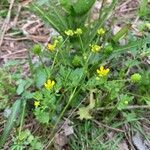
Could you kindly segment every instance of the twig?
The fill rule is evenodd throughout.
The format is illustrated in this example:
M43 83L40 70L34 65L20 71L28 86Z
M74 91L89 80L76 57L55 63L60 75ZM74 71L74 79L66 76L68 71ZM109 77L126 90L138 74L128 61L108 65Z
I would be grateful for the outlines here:
M127 108L123 108L123 110L134 109L150 109L150 106L146 105L140 105L142 106L136 105L133 105L129 106L125 107ZM111 107L103 107L97 108L98 111L109 110L115 109L117 107L113 106L109 106Z
M7 30L8 25L10 20L12 8L15 0L11 0L10 3L9 9L7 15L7 16L3 24L2 29L0 40L0 48L1 46L2 45L5 33ZM0 50L0 54L1 56L1 52Z
M126 1L122 4L117 7L116 10L119 9L124 6L128 4L131 0L128 0Z
M133 150L136 150L133 144L132 143L132 139L130 131L131 132L129 129L129 123L125 124L124 128L125 126L125 136L127 140L129 145L131 146L129 147Z
M13 57L9 56L11 57L4 58L4 60L11 59L22 59L20 60L24 59L27 59L29 57L25 56L11 56Z
M14 41L18 41L29 40L29 38L27 37L16 38L4 37L5 40Z
M48 36L37 36L31 35L27 35L26 37L12 38L8 37L4 37L5 40L16 41L30 40L38 42L47 42Z
M19 4L18 7L17 13L15 14L17 14L14 19L13 24L14 28L16 26L20 13L22 7L23 6Z
M120 13L127 12L137 10L139 8L127 8L129 9L125 9L119 12L122 12Z
M1 58L6 58L12 55L18 54L19 53L26 52L28 50L26 49L22 49L24 50L17 51L13 53L2 56Z
M113 130L119 132L125 133L126 132L120 129L111 127L97 121L98 120L93 120L97 125L101 127L102 126L111 130Z

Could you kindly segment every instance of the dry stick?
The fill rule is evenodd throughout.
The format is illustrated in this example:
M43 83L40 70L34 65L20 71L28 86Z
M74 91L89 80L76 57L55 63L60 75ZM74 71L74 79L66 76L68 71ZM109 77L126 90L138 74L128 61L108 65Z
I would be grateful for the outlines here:
M126 1L122 4L115 9L119 9L125 5L126 5L132 0L128 0Z
M97 125L101 127L102 126L107 128L111 130L113 130L119 132L125 133L126 132L120 129L111 127L97 121L98 120L93 120Z
M18 41L29 40L29 38L27 37L16 38L16 39L8 37L4 37L5 40L14 41Z
M127 127L128 123L126 124L125 125L125 136L127 140L129 145L131 146L129 147L133 150L136 150L132 143L132 138L130 133L128 132L131 132L127 129L130 127Z
M0 41L0 48L1 46L2 45L5 33L7 30L8 25L10 20L12 8L15 0L11 0L10 3L9 8L6 19L5 20L3 24L2 28L1 32L2 30L1 34ZM0 52L0 57L1 55L1 50Z
M136 105L133 105L129 106L125 107L127 108L123 108L123 110L134 109L150 109L150 106L146 105L140 105L142 106ZM109 110L115 109L117 107L113 106L109 106L111 107L103 107L97 108L98 111Z
M18 41L29 40L41 42L47 42L48 37L46 36L39 36L29 35L25 36L27 37L14 38L16 39L12 38L11 38L7 36L7 38L5 35L4 39L6 40L13 41Z
M136 8L131 8L125 9L119 12L122 12L120 13L126 12L133 11L138 9L138 7Z
M22 49L24 50L17 51L13 53L2 56L1 58L6 58L13 55L24 52L27 52L27 49Z
M15 27L17 23L19 16L22 6L22 5L19 4L18 7L17 14L13 22L13 26Z

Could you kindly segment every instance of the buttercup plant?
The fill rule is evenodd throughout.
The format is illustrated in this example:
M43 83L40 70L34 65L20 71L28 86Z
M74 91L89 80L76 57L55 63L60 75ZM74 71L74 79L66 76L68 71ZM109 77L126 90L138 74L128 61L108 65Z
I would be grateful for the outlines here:
M119 76L120 72L115 72L113 66L110 62L114 60L114 57L119 57L120 54L125 51L128 45L120 46L118 41L123 35L127 34L130 28L126 27L121 29L117 34L113 35L106 29L106 22L109 15L114 8L118 0L113 0L110 4L104 3L103 7L100 11L99 18L93 22L90 21L90 11L95 1L96 0L90 1L85 5L85 0L81 1L65 1L61 0L57 5L53 4L57 2L52 1L50 6L46 12L41 6L34 3L31 6L33 11L35 12L54 28L60 35L52 37L52 41L47 46L47 50L41 51L40 56L48 59L49 63L42 61L41 65L39 65L39 71L41 68L40 76L40 86L34 94L35 104L35 109L34 113L38 121L45 124L50 124L53 128L51 135L52 138L58 124L68 109L77 108L77 114L82 121L84 119L89 120L94 118L93 112L95 112L97 107L106 107L109 105L117 108L116 111L124 109L131 103L134 98L128 94L124 94L124 92L129 93L125 90L126 84L130 79L125 79L125 72L122 73L123 75L121 80ZM130 80L140 80L140 75L133 75ZM85 99L85 95L88 95L86 102L81 102ZM91 93L94 90L95 92L93 97ZM80 107L81 103L85 106ZM61 41L59 38L61 35ZM43 65L45 69L43 71Z
M118 95L112 90L111 86L116 88L116 92L120 90L125 82L123 81L121 86L115 81L111 82L111 75L109 63L107 64L108 68L104 67L107 61L115 53L118 48L116 47L118 40L124 35L122 34L127 34L129 28L126 27L122 29L115 35L110 38L105 39L107 32L104 27L107 18L116 5L117 0L113 0L112 3L108 4L106 3L100 11L101 13L98 20L95 20L95 22L90 22L88 18L90 13L89 13L95 1L89 2L84 7L85 1L80 2L80 1L73 2L71 1L65 1L61 0L58 4L58 8L54 6L53 0L49 10L49 14L44 11L41 7L35 4L32 4L33 11L40 15L38 16L44 17L44 20L57 30L62 37L62 42L61 46L57 46L58 44L57 37L54 37L55 41L47 45L48 50L53 51L53 55L49 55L49 58L53 66L46 66L48 71L50 67L49 76L45 77L44 75L45 79L43 83L44 87L47 91L43 90L42 95L45 95L42 101L45 103L40 102L40 107L48 114L46 107L45 102L49 96L55 97L55 101L52 103L57 106L62 101L64 109L61 112L57 110L52 110L58 120L56 121L56 125L64 114L68 107L75 107L82 99L84 94L88 93L87 86L89 90L95 88L102 89L105 87L108 93L108 102L113 103L112 100L116 101ZM49 80L55 76L55 81ZM65 14L61 15L61 10ZM52 10L53 16L50 15ZM127 105L127 101L123 104ZM108 87L109 81L111 83ZM55 19L52 17L57 16ZM86 23L89 26L85 26ZM105 103L100 105L106 105Z
M55 35L49 34L48 43L35 44L28 53L30 73L27 79L21 79L23 70L21 70L20 76L16 75L17 81L17 89L10 89L3 82L5 74L1 71L2 76L1 78L0 87L4 89L0 94L1 104L5 104L0 109L4 109L8 104L9 93L16 90L17 95L13 96L18 98L12 106L11 113L9 117L0 142L0 149L5 143L16 122L17 128L18 136L14 138L14 149L43 149L54 149L50 147L55 138L55 143L60 139L68 138L68 134L66 136L66 130L68 132L70 124L65 122L73 122L73 127L75 131L71 131L78 141L73 141L75 145L81 142L82 148L74 146L73 149L111 149L112 147L107 148L99 143L100 147L88 147L93 145L100 134L99 122L108 129L123 133L120 129L120 122L116 124L112 124L117 120L125 116L126 110L130 111L136 104L135 108L139 108L142 103L146 109L150 104L149 88L150 82L150 74L148 66L143 60L147 59L149 52L149 38L142 37L136 37L131 31L128 35L128 31L132 28L132 24L125 24L117 33L113 33L112 25L116 24L114 16L116 11L112 12L117 4L118 0L113 0L107 4L107 0L103 0L96 20L93 16L93 10L96 0L46 0L47 4L40 4L45 2L39 0L37 1L32 1L30 7L32 12L39 16L49 27L53 27ZM29 130L24 130L26 126L24 126L24 119L28 118L27 113L33 112L32 119L43 130L39 132L42 142L44 139L45 146L41 143L38 137L32 135ZM84 128L85 137L79 132L75 133L78 125L80 132ZM123 123L132 122L129 115ZM149 24L145 24L143 31L149 29ZM7 77L8 82L14 81L14 78ZM126 42L122 44L121 39L125 37ZM81 134L81 141L78 140L78 134ZM36 59L32 60L34 54ZM109 125L113 125L112 129ZM86 139L86 143L82 142ZM129 51L126 56L126 51ZM10 103L14 102L13 99ZM91 131L91 127L94 127ZM106 133L104 129L103 133ZM97 135L95 137L95 131ZM55 149L61 149L63 147Z

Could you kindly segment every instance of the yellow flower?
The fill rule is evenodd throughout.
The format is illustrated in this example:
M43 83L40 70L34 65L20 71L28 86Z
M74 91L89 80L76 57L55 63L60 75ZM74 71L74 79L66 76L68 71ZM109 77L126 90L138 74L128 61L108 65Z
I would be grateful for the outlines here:
M81 35L83 33L81 28L77 28L75 32L74 33L74 34Z
M48 81L47 79L47 81L44 85L47 90L51 90L55 84L55 81L49 79Z
M67 30L66 29L65 34L68 36L73 36L74 34L73 30L69 30L71 29Z
M104 66L101 66L100 69L97 69L97 72L100 77L106 76L109 72L111 70L109 68L105 69L104 70Z
M40 104L40 102L38 101L34 101L34 106L37 108Z
M48 44L47 47L50 51L54 51L55 49L55 45L52 44Z
M95 53L100 51L100 50L102 47L98 45L94 44L89 46L91 47L91 51Z
M102 36L105 34L105 30L102 28L101 28L97 30L97 33Z
M47 47L50 51L54 51L57 45L58 41L59 40L55 40L53 44L50 44L50 42L47 46Z

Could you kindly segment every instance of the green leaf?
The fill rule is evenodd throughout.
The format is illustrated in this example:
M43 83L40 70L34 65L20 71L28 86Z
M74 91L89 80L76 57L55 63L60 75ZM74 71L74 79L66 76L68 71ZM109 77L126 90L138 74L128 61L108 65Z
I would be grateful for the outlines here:
M68 13L71 13L71 0L60 0L60 3L63 7Z
M21 141L25 141L28 137L30 135L30 131L28 130L24 130L26 131L22 131L19 136L18 139Z
M71 72L69 77L68 78L70 82L70 85L74 86L74 87L80 84L81 78L83 77L84 73L85 73L83 68L78 68L76 69Z
M80 108L79 108L78 112L77 112L79 116L79 117L80 120L87 119L85 120L92 119L92 117L89 112L91 110L87 107L82 107Z
M146 37L146 38L136 40L136 41L131 42L124 46L118 46L120 45L115 46L112 54L108 56L107 61L110 60L115 57L119 56L121 53L126 52L127 52L129 49L131 53L132 52L136 50L137 52L138 50L138 49L142 47L145 43L149 44L150 42L150 37Z
M35 82L37 87L40 88L41 88L46 81L47 77L47 75L44 69L40 68L38 69L37 70L35 78Z
M61 4L68 13L74 15L79 16L83 15L89 11L95 2L97 0L75 0L77 1L71 0L60 0L60 2Z
M30 146L29 150L42 150L43 148L43 144L38 140L39 139L35 137L33 141L29 144L31 144L31 148Z
M27 83L27 81L21 79L17 81L18 87L17 86L17 91L16 91L18 95L22 94L24 91L25 86Z
M43 99L43 95L40 91L36 91L33 96L33 98L37 100L38 101Z
M75 87L75 86L79 85L81 80L84 75L85 72L83 68L77 68L74 70L70 68L68 68L61 66L60 71L59 69L59 74L58 78L61 78L62 84L65 86L70 87L71 90L71 87Z
M139 16L144 18L147 17L149 16L147 16L149 12L148 3L150 1L146 0L141 0L139 7L140 6L139 12Z
M130 113L126 112L128 113L123 113L123 115L125 118L127 122L129 122L137 120L137 117L135 113L133 112Z
M34 110L36 111L35 112L36 118L39 122L44 124L44 123L48 124L50 119L50 114L49 113L42 110L38 108Z
M132 101L134 97L133 96L129 96L126 94L121 94L119 97L119 102L117 108L119 110L125 109L128 105L130 101L131 102Z
M12 112L8 119L2 135L0 138L0 148L2 148L4 146L5 142L6 141L8 136L9 136L10 132L12 129L19 113L20 112L21 104L21 99L17 100L13 105L12 108Z
M72 3L72 6L75 12L75 14L79 16L84 14L88 12L91 8L95 2L97 0L77 0L77 1Z

